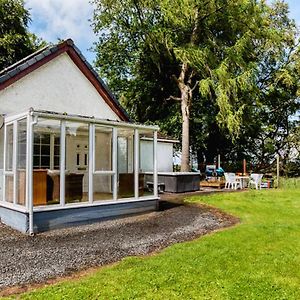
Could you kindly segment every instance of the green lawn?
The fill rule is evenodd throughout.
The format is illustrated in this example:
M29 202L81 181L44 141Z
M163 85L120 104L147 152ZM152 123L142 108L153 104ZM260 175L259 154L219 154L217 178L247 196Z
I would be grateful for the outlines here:
M27 294L22 295L21 299L175 299L300 299L300 189L289 189L285 190L255 191L236 193L218 194L186 199L193 202L203 202L220 208L227 212L240 217L241 223L234 227L205 236L193 241L174 245L155 255L142 258L128 258L116 265L103 268L93 274L76 281L65 282L47 287Z

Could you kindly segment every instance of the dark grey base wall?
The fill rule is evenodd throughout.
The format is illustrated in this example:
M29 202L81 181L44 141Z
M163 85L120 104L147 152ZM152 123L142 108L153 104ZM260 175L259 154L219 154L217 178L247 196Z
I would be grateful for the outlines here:
M0 206L0 218L1 222L23 233L28 233L29 223L28 214L24 213Z
M83 224L87 224L106 219L114 218L127 215L157 210L158 199L153 200L141 201L135 202L119 203L95 206L73 208L56 210L39 212L34 212L34 233L41 232L53 229L68 227ZM19 212L6 208L0 207L0 216L2 222L24 233L28 233L29 225L28 214Z

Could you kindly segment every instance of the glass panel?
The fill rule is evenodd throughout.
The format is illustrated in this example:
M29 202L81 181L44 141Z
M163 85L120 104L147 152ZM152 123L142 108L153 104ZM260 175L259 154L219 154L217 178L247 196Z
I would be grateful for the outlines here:
M35 134L34 137L34 144L40 145L40 135Z
M0 201L3 201L3 169L0 169Z
M42 155L46 155L50 157L50 145L47 145L43 144L43 140L40 142L42 143L41 146L41 153Z
M40 155L40 144L35 144L37 143L37 141L34 145L33 150L36 155ZM40 142L40 139L38 139L38 143ZM37 138L37 136L34 137Z
M39 124L35 125L34 136L34 142L33 153L34 157L33 162L33 168L36 169L50 169L50 144L48 144L50 141L51 131L50 127L46 127L47 123L45 119L39 119Z
M14 180L13 175L6 175L5 178L5 201L12 203L13 203L13 186Z
M95 171L111 171L112 169L112 128L109 128L101 126L96 125L95 128Z
M50 145L50 135L47 133L43 134L41 134L41 143L45 145Z
M12 171L13 161L13 124L11 124L6 127L6 171Z
M4 125L1 129L0 127L0 153L4 153L4 127L5 129ZM0 156L0 169L3 169L3 156L4 155Z
M56 145L55 143L54 150L54 155L60 155L60 145Z
M17 204L25 206L26 192L26 160L27 132L27 119L23 119L18 121L17 130L17 164L17 179L16 177L17 183L17 189L16 198Z
M33 168L36 169L40 168L40 156L38 156L34 155L33 158Z
M54 142L58 143L56 147L60 147L60 132L61 122L57 120L46 119L44 118L39 118L37 123L34 127L34 142L33 165L34 169L33 174L33 200L34 206L45 205L52 205L60 203L60 172L59 168L60 154L54 155L55 149Z
M54 145L56 145L60 146L60 137L56 135L54 137Z
M55 154L54 159L54 169L56 170L60 168L60 161L59 156L56 156Z
M154 158L154 145L153 138L154 136L152 131L139 131L139 148L140 152L139 157L139 196L149 196L154 194L153 183Z
M117 149L118 153L118 199L123 198L134 197L134 159L133 153L134 155L134 130L130 129L118 129Z
M0 130L0 201L3 201L3 166L4 160L3 162L4 144L4 128L3 126Z
M93 177L93 199L94 201L105 200L112 200L113 198L112 185L112 176L110 175L101 175L95 174Z
M88 201L88 170L89 132L89 128L88 124L84 123L74 122L66 122L66 161L65 190L65 203L73 203L84 202Z

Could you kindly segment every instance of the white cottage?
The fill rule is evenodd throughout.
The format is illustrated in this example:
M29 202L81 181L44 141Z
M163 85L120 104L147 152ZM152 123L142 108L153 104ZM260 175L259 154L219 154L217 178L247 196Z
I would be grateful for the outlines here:
M156 208L158 199L157 186L157 161L156 156L158 127L133 124L126 113L70 39L57 45L42 49L0 72L0 119L0 217L2 222L22 232L32 234L36 232L82 223L86 223L105 218L152 210ZM147 157L147 174L153 173L154 190L148 190L143 169L144 164L141 152L143 147L141 141L147 140L147 152L152 157Z

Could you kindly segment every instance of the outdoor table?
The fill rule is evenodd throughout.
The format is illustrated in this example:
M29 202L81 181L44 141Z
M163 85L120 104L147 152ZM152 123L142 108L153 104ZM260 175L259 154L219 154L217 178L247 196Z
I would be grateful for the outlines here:
M246 188L248 184L250 177L251 176L236 176L236 180L240 182L241 189L242 188Z

